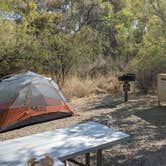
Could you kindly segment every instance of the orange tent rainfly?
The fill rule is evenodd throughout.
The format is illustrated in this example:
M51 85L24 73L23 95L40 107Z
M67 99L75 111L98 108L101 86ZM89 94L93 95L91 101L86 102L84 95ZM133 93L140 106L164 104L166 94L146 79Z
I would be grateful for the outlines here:
M53 80L35 73L31 72L27 72L25 73L17 74L5 79L0 79L0 132L9 130L23 126L35 123L64 117L73 115L73 113L66 99L61 92L57 84Z

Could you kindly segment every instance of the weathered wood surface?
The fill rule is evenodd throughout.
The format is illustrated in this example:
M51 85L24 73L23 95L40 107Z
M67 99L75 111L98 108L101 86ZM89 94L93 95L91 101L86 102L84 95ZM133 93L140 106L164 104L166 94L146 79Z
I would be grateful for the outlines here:
M55 159L57 158L62 160L62 161L76 156L82 154L95 150L100 149L107 148L113 144L129 137L130 136L122 132L116 131L98 123L94 122L85 123L70 127L63 129L59 129L52 131L47 132L28 136L6 141L0 142L0 166L22 166L26 165L27 160L33 157L39 158L47 154L51 156L51 157Z
M159 74L158 77L158 101L159 105L162 103L166 104L166 74Z

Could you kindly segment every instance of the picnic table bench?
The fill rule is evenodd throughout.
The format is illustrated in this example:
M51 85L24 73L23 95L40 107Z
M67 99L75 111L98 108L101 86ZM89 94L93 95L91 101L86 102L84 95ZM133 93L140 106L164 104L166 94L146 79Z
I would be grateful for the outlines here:
M27 161L31 158L39 158L47 154L57 161L55 161L55 166L62 166L62 163L57 160L59 160L65 163L67 160L75 163L79 165L84 165L72 159L77 156L85 154L85 158L86 166L90 166L90 152L97 151L97 166L102 166L102 150L110 147L110 146L128 138L129 136L128 134L115 130L99 123L91 121L62 129L56 129L56 130L28 136L0 142L0 166L27 166Z

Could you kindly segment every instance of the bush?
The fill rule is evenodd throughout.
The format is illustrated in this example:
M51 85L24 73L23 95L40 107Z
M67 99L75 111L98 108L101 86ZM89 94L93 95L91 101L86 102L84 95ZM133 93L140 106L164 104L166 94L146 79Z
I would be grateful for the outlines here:
M89 77L85 79L82 79L78 77L75 76L70 79L67 80L65 84L63 89L66 94L68 98L76 97L79 98L91 95L92 94L97 94L116 93L120 91L120 84L116 77L103 77L103 76L92 79Z

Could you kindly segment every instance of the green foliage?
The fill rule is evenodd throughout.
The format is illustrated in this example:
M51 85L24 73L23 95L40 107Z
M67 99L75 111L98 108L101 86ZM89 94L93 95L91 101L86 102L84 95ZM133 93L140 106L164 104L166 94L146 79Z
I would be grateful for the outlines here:
M154 16L153 15L150 19L149 17L149 21L147 25L147 31L145 35L144 34L143 42L141 43L139 51L137 56L135 60L136 66L139 68L137 69L145 68L145 69L162 71L166 70L166 34L164 29L165 27L162 22L158 17Z
M0 1L0 13L11 12L21 13L22 17L22 21L7 21L4 17L0 16L0 63L1 61L0 72L1 76L15 72L30 70L50 75L58 81L63 83L68 75L73 74L77 74L86 75L86 73L90 73L92 69L98 69L100 62L105 65L105 70L125 71L130 69L137 71L144 70L161 72L166 70L166 19L166 12L165 0L150 0L146 1L142 0L97 0L93 1L89 0L80 1L76 0L51 1L43 0L43 8L40 8L36 0L28 0L30 1L21 0L17 1L8 0L4 1ZM49 9L53 12L48 12Z

